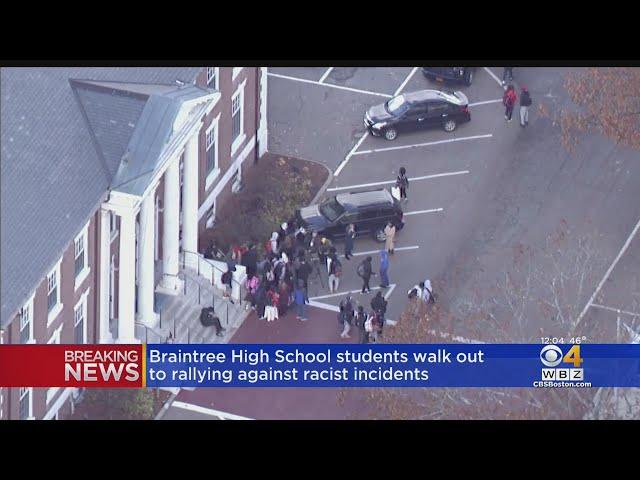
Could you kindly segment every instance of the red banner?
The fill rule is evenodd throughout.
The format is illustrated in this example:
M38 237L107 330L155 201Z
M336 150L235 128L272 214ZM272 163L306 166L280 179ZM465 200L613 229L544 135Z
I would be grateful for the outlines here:
M145 349L143 345L0 345L0 387L119 387L132 388L145 386L144 363Z

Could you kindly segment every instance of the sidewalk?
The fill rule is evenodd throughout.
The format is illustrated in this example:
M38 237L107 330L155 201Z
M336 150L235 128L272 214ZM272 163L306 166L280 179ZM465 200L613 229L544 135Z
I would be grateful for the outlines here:
M330 388L200 388L192 391L182 390L175 400L186 403L254 419L346 419L355 410L357 403L352 389L346 396L344 403L340 405L338 395L340 389ZM314 307L308 307L308 319L305 323L296 319L295 309L290 309L285 316L271 323L258 320L254 311L250 314L229 343L358 343L358 332L353 328L351 334L351 339L340 339L341 328L338 324L337 313ZM186 413L179 413L180 418L185 418Z

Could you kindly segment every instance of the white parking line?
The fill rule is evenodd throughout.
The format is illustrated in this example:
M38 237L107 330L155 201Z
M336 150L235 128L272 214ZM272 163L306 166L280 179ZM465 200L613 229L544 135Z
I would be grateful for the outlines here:
M611 307L599 304L593 303L592 302L592 307L600 308L606 310L611 311L617 313L623 313L630 316L640 317L640 313L636 313L624 310Z
M329 67L322 76L318 82L322 84L324 81L328 76L330 74L334 67Z
M491 71L488 67L484 67L484 70L499 84L502 88L502 80Z
M504 100L500 99L496 99L492 100L484 101L472 103L468 105L470 107L488 104L496 103L500 103Z
M390 284L389 287L389 289L384 295L385 300L389 300L388 299L391 295L396 286L396 284Z
M394 93L394 96L396 96L400 94L400 93L410 80L418 69L420 67L414 67L412 70L402 83Z
M353 253L353 256L359 256L370 255L379 253L381 249L379 250L367 251L363 252ZM402 251L419 249L419 246L409 246L407 247L399 247L394 249L394 251ZM340 256L344 257L344 254Z
M395 184L397 180L389 180L391 181L386 181L363 184L328 188L327 191L335 191L364 188L389 184ZM409 181L412 182L416 181L443 177L461 175L471 173L467 170L462 171L452 172L416 177L409 178Z
M300 82L318 85L325 87L329 87L337 89L349 91L357 93L379 96L387 98L391 98L391 95L381 93L358 89L327 83L321 83L317 81L287 76L270 72L269 71L268 76Z
M592 306L597 295L600 291L604 284L607 280L620 259L624 254L628 248L631 242L640 228L640 220L639 220L624 244L622 248L607 271L599 284L582 311L576 322L577 327L588 310L590 306Z
M174 401L171 406L207 415L214 416L222 420L230 419L233 420L252 420L252 419L216 410L203 407L200 406L179 401Z
M360 139L349 152L334 173L334 177L337 177L347 164L350 159L355 153L360 146L369 135L367 130Z
M356 290L348 291L343 292L325 295L322 296L310 297L309 300L312 301L329 298L340 296L344 296L348 294L354 294L363 291L360 289ZM394 284L390 284L389 288L391 292L394 289L396 285ZM381 287L372 287L371 290L381 290ZM386 294L384 298L387 298Z
M406 216L421 214L428 213L432 213L441 212L445 209L441 208L440 208L435 209L423 210L408 212L404 212L403 215Z
M391 151L407 149L415 148L440 144L471 140L487 138L490 138L494 135L490 134L485 134L487 135L482 135L466 137L462 137L438 141L425 143L402 146L382 148L355 152L351 155L359 155L382 152L387 151Z

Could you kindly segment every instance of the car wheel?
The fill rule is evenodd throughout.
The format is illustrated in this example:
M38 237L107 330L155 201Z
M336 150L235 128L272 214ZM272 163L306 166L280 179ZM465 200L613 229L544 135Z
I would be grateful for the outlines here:
M386 233L385 235L383 228L379 228L374 230L373 235L374 240L380 243L381 243L385 242L386 238Z
M472 83L473 79L473 71L469 70L470 71L466 72L464 79L465 84L469 87Z
M443 127L445 131L450 132L454 131L457 125L455 120L453 119L448 119L448 120L444 122Z
M388 128L390 129L386 129L384 133L385 138L389 141L392 141L396 139L397 137L397 130L394 128Z

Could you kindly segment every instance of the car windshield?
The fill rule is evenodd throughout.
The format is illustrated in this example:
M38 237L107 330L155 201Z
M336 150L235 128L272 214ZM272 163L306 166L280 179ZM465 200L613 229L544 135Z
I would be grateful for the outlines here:
M387 111L395 116L400 116L408 110L409 106L405 99L403 95L400 95L393 98L384 104Z
M342 215L345 211L343 207L334 197L321 204L319 207L320 213L330 221L333 222Z

